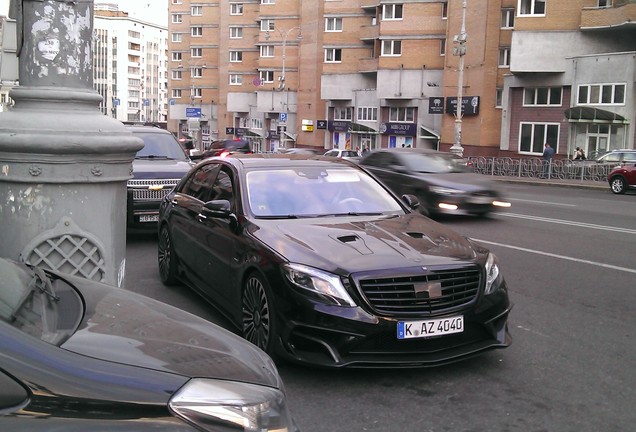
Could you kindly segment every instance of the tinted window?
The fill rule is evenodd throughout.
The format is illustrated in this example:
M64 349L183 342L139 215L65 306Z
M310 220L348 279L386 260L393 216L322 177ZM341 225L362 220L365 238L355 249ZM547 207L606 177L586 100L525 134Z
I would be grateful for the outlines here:
M206 202L218 173L220 166L217 164L208 164L195 171L188 179L181 189L181 193L191 196L201 201Z
M137 132L133 134L144 141L144 146L136 155L137 158L162 158L187 161L188 159L180 144L172 134L168 133L153 133Z
M233 202L234 194L230 175L226 172L222 170L219 173L212 187L211 193L209 199L210 201L215 200L227 200Z

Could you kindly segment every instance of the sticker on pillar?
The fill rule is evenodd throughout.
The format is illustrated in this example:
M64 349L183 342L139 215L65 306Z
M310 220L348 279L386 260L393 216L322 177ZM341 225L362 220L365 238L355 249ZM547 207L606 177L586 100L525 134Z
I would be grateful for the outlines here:
M38 42L38 49L41 55L48 61L52 61L56 58L60 51L60 41L55 39L49 39Z

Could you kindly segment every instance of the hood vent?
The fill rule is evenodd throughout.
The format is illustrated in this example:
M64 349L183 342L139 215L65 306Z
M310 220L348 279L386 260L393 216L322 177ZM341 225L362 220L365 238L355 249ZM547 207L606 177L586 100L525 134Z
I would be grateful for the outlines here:
M374 253L367 246L362 238L355 234L349 234L347 235L342 235L335 237L335 241L336 240L351 247L357 251L362 255L370 255Z

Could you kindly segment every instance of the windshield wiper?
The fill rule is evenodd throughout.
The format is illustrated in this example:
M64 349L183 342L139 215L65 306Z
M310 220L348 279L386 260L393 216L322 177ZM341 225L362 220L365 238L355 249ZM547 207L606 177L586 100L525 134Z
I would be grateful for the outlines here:
M290 215L260 215L256 216L256 218L261 219L298 219L299 216L292 214L288 214Z
M46 274L41 268L35 267L31 267L32 271L34 272L34 276L30 284L31 289L38 288L40 292L46 295L50 300L55 302L59 301L59 297L56 295L50 279L48 278Z
M157 159L174 160L174 158L162 155L144 155L142 156L136 156L135 159Z

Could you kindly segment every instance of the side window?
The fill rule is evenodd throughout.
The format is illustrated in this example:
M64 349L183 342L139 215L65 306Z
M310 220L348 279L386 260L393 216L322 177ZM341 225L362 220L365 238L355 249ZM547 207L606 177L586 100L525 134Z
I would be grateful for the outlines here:
M218 175L212 187L211 194L209 198L210 201L215 200L228 200L232 205L234 201L234 193L231 178L229 174L225 170L221 170Z
M636 162L636 152L628 152L623 154L623 161L626 162Z
M216 164L207 164L193 173L181 189L180 193L190 196L204 202L207 202L207 197L212 189L216 178L220 168L220 165Z

